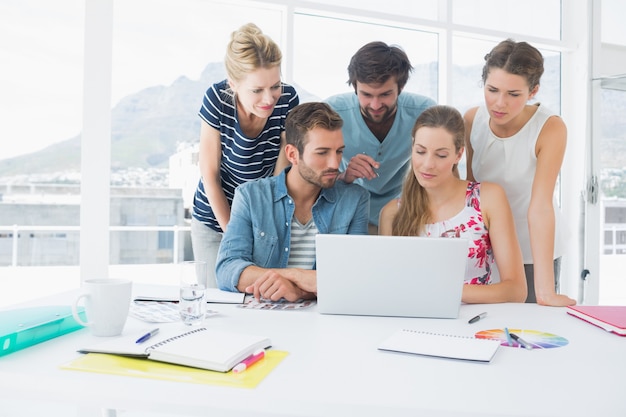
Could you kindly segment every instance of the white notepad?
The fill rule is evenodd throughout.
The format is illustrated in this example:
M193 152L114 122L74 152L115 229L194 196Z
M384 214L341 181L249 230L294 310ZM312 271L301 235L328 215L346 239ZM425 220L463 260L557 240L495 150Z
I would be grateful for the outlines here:
M256 335L223 331L201 327L174 333L160 334L141 344L134 343L138 335L128 336L111 339L93 346L80 349L80 353L103 353L146 358L153 360L222 372L226 372L259 349L264 349L271 346L271 342L269 338Z
M500 346L500 340L482 339L466 336L433 333L406 329L402 329L393 334L379 345L378 349L383 350L446 358L458 359L483 362L490 362Z

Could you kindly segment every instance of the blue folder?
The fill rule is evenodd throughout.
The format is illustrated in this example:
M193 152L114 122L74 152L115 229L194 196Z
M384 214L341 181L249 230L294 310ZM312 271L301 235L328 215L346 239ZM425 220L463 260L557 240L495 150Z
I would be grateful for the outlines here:
M71 306L42 306L27 308L15 309L0 311L0 357L25 348L77 330L84 327L73 318ZM78 311L81 318L86 321L84 308L80 307Z

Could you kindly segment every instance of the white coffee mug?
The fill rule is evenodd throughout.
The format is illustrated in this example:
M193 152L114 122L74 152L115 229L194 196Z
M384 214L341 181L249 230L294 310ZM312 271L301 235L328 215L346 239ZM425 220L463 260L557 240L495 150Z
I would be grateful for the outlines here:
M90 328L93 335L98 336L115 336L121 334L127 319L130 305L132 288L132 281L124 279L91 279L84 281L81 287L81 294L75 301L72 307L73 316L78 323ZM79 315L77 308L81 299L83 298L87 322L83 321Z

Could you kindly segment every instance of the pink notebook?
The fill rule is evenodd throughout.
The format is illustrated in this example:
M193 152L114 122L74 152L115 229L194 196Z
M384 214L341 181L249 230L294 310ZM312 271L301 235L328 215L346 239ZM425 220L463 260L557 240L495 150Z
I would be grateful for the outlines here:
M599 327L605 330L616 334L620 336L626 336L626 306L568 306L567 313Z

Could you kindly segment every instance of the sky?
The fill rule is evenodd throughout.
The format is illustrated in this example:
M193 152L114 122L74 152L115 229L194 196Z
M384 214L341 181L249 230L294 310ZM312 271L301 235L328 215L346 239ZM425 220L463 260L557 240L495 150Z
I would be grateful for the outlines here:
M0 142L0 160L35 151L80 134L82 122L84 0L1 0L0 5L0 53L4 57L0 69ZM221 61L231 32L242 24L251 21L257 22L268 35L280 43L281 26L261 23L269 21L280 22L279 12L270 8L261 10L224 3L221 7L231 8L227 18L213 18L215 5L203 0L119 0L114 3L113 72L112 107L122 98L150 86L169 85L182 75L197 80L207 63ZM398 43L406 49L413 63L435 61L437 53L428 55L415 39L414 33L409 32L396 39L397 28L377 28L373 33L371 24L349 23L351 39L345 39L331 21L321 22L302 16L298 21L299 26L311 25L304 32L319 35L311 37L307 48L293 52L301 78L320 84L303 86L322 97L347 90L345 69L350 55L366 41L377 39ZM336 83L329 83L314 75L322 69L335 75ZM334 39L336 48L319 47L321 35ZM618 32L608 34L614 38L626 39L626 29L617 24ZM319 55L309 53L309 48L323 48ZM625 8L618 0L603 0ZM487 18L479 13L469 19ZM454 58L464 60L460 52ZM472 4L467 0L460 4Z
M39 149L51 143L76 135L80 131L82 78L82 27L73 22L83 20L81 0L63 0L69 7L56 7L58 2L3 0L0 4L0 52L3 57L0 67L0 116L0 139L3 145L0 149L0 159ZM61 22L56 25L49 22Z
M0 54L9 58L0 65L0 112L2 119L0 126L0 160L35 151L79 134L82 126L82 111L84 27L84 0L1 0L0 5ZM263 17L264 12L239 10L233 19L215 19L208 25L205 17L212 14L208 3L196 0L169 1L165 0L131 0L114 2L113 78L112 107L125 96L155 85L169 85L182 75L196 80L209 62L221 61L231 32L242 24ZM265 31L272 37L279 36L281 30L269 28ZM193 13L181 5L194 5ZM159 22L159 32L155 33L154 22ZM208 36L207 31L216 35Z

